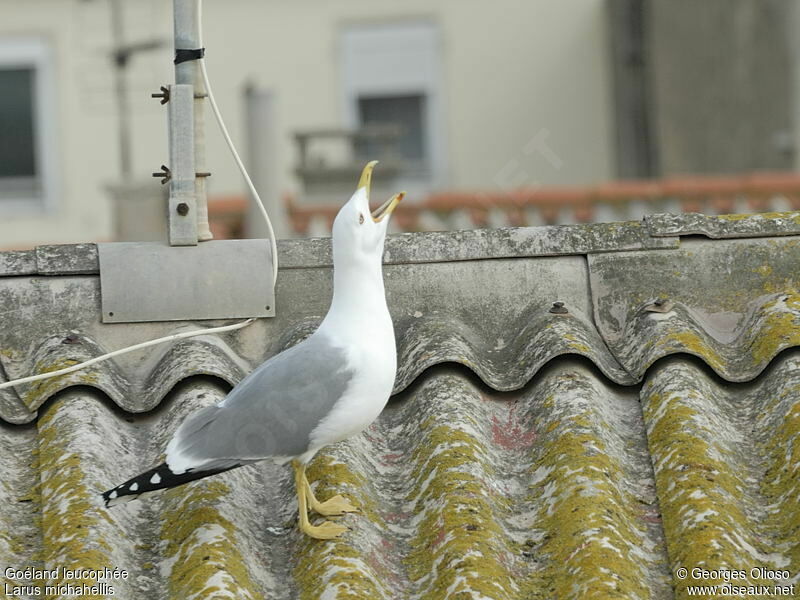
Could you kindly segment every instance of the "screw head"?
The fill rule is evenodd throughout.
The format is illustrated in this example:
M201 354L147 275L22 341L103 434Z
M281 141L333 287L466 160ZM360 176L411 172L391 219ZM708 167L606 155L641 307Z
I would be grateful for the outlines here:
M646 312L657 313L667 313L671 312L674 307L674 303L665 296L660 296L651 303L645 306L644 309Z
M568 310L565 307L565 303L562 301L556 301L552 303L552 307L550 308L549 312L555 314L567 314Z
M187 203L183 202L181 202L176 206L176 210L178 214L182 216L186 216L187 215L189 211L189 207Z

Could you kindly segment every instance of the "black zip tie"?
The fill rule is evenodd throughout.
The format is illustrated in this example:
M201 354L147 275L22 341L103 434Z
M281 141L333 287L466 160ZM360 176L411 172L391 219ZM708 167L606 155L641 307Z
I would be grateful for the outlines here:
M197 60L203 58L205 52L205 48L200 48L198 49L176 49L175 52L174 64L177 65L181 63L193 60Z

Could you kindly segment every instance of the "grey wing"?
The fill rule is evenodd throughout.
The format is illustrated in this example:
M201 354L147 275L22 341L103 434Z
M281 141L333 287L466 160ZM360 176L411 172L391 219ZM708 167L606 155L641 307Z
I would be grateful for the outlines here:
M310 434L343 395L354 373L348 366L345 352L329 343L323 335L313 335L308 339L268 360L243 379L219 405L210 406L187 418L176 432L167 449L167 462L174 471L200 468L221 468L271 457L299 456L309 449Z

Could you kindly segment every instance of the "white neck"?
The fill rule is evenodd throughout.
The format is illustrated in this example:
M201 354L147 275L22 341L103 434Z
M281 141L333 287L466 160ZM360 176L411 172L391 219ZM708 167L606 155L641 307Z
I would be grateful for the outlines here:
M348 332L357 337L366 334L365 325L371 330L375 327L392 329L391 319L387 307L382 272L382 255L376 260L357 260L337 261L334 252L334 291L332 303L320 329L334 328L338 337Z

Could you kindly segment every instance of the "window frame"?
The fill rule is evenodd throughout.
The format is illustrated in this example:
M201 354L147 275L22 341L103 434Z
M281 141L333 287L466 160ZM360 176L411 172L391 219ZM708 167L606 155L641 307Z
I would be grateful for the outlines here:
M440 26L434 19L416 18L368 22L347 22L342 25L338 35L341 78L342 115L346 126L354 129L360 126L359 97L395 97L417 95L422 97L422 115L424 160L408 174L409 181L400 183L411 189L422 190L439 188L447 185L446 146L444 102L442 84L442 34ZM383 68L378 68L354 69L352 49L357 45L363 47L371 43L364 38L377 35L384 39L404 40L411 36L422 36L423 45L431 55L424 63L424 68L414 70L414 74L410 76L408 70L396 77ZM380 49L390 45L384 41L375 48ZM394 47L407 47L408 44L394 43ZM413 64L412 57L406 64Z
M35 198L0 198L0 213L3 217L24 216L52 211L55 205L57 141L55 83L53 57L50 45L45 38L36 36L1 36L0 41L0 69L33 69L33 91L34 157L36 168L36 177L40 185L40 194Z

